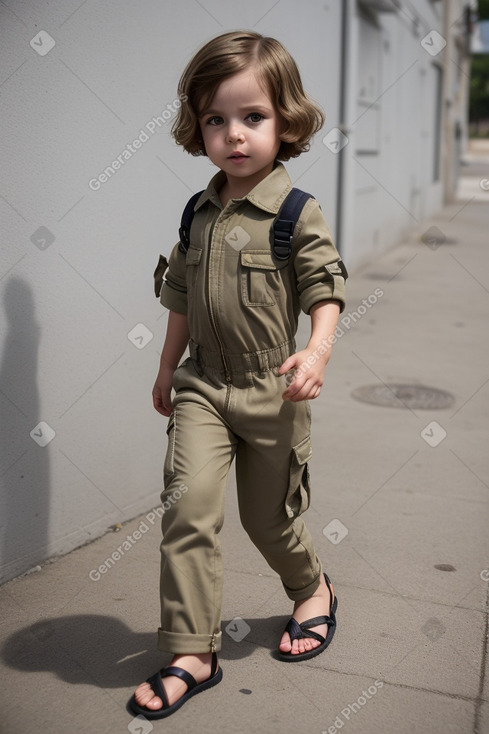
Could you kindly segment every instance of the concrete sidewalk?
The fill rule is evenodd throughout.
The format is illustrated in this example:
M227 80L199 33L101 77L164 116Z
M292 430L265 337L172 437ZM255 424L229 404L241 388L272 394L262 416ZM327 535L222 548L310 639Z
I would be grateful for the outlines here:
M180 712L162 722L133 721L124 706L135 686L168 660L157 652L159 523L152 512L27 576L12 581L0 589L1 647L0 732L7 734L62 734L82 732L215 732L379 734L489 732L489 685L486 671L489 576L487 429L489 383L487 328L489 297L489 193L479 181L489 179L489 153L482 147L473 149L464 168L459 200L419 227L408 239L350 278L347 308L321 399L313 404L313 501L306 518L339 599L337 635L328 651L308 662L294 665L279 663L271 655L291 608L281 586L240 528L232 479L222 535L225 568L224 639L220 660L225 676L219 686L190 701ZM354 390L364 396L369 395L390 405L375 405L353 398ZM308 334L308 321L302 320L302 341ZM121 547L115 564L105 561ZM448 395L422 390L421 386L445 391ZM406 385L393 393L386 385Z

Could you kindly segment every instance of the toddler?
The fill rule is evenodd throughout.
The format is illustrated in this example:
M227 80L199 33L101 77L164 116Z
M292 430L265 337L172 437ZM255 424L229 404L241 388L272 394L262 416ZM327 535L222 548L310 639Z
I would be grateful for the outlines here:
M172 131L177 142L193 155L206 155L219 170L196 203L188 244L178 243L171 253L161 289L161 302L169 311L167 332L153 394L154 409L168 418L168 447L165 460L163 502L179 495L162 517L161 616L158 648L174 655L171 663L138 687L129 704L132 712L152 719L170 716L192 696L219 683L223 675L216 656L221 646L222 561L218 535L222 526L227 476L233 459L236 463L237 491L241 524L281 581L288 597L294 602L293 614L278 644L277 658L292 663L316 656L328 646L335 632L337 598L316 554L311 537L301 516L310 504L308 463L311 453L309 400L319 397L338 318L344 307L344 283L347 276L317 201L309 197L297 219L289 256L279 258L273 247L273 223L292 185L282 162L307 151L311 138L324 124L323 112L306 96L295 61L278 41L250 31L225 33L207 43L189 63L178 84L181 106ZM306 347L298 352L294 341L301 309L311 317L311 335ZM191 356L178 366L186 347Z

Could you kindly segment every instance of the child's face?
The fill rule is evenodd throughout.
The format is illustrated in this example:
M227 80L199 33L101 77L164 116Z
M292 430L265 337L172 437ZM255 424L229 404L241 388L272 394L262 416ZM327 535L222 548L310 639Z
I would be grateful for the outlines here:
M206 152L211 161L225 172L229 183L235 184L241 188L247 183L251 189L271 172L281 144L280 133L280 119L268 95L259 84L252 69L241 72L223 81L219 86L208 108L204 109L199 117L201 130Z

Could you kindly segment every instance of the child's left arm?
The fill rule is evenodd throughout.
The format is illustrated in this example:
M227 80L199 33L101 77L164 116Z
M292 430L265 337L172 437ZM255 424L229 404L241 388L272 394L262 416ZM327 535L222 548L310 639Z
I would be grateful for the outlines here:
M324 379L324 370L330 358L336 328L340 311L340 302L335 300L325 300L316 303L310 308L311 324L311 335L306 348L290 356L280 367L279 373L284 374L289 371L295 369L295 377L283 394L283 399L295 402L314 399L319 396Z

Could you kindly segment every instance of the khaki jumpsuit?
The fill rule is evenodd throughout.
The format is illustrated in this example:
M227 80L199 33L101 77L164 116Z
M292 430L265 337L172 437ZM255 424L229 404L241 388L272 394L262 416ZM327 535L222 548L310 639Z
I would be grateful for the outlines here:
M297 223L289 262L276 260L272 253L270 227L291 186L291 181L282 163L276 163L273 171L244 198L230 200L224 209L217 193L224 182L223 171L216 174L196 204L188 252L173 247L161 290L161 303L170 310L187 315L190 335L189 356L175 371L173 381L175 395L167 429L168 447L164 465L164 490L161 496L166 510L162 518L161 615L158 648L176 654L209 652L221 648L222 561L218 535L223 523L226 482L231 463L235 458L239 509L242 525L274 571L278 572L289 599L300 600L308 597L318 588L321 566L301 516L311 501L307 463L311 456L309 402L283 401L281 396L287 385L286 376L278 374L278 368L296 349L294 340L301 308L306 314L316 302L336 298L344 309L344 270L338 265L339 257L316 199L308 200Z

